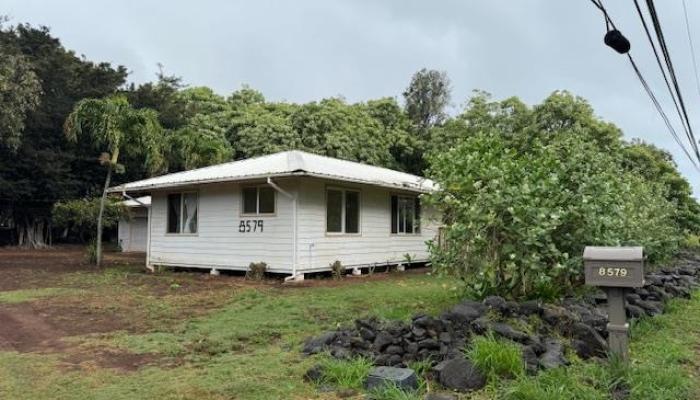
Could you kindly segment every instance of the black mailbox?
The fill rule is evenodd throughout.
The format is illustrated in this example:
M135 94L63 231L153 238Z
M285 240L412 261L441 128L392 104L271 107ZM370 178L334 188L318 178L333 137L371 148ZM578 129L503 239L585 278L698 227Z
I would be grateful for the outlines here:
M644 256L642 247L606 247L586 246L583 255L585 274L585 283L588 285L604 287L642 287L644 284Z

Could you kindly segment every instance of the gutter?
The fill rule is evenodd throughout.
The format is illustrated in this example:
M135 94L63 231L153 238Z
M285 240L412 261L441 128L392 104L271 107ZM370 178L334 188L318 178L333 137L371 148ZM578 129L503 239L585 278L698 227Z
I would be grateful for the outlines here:
M297 234L297 217L298 195L290 193L278 186L269 175L267 178L267 183L277 191L286 197L292 200L292 275L285 278L285 282L297 280L297 270L298 260L297 249L298 245Z

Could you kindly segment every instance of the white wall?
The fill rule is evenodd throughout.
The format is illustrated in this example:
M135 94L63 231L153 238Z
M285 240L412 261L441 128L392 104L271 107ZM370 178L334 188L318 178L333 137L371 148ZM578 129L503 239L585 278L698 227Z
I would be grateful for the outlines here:
M118 239L120 247L123 252L145 252L147 244L147 210L142 207L136 207L130 210L130 218L121 218L118 224Z
M276 212L274 216L243 216L240 195L240 185L236 184L199 185L195 190L199 193L198 220L198 233L191 235L166 233L167 223L167 192L152 192L152 206L150 264L158 264L209 268L216 267L232 269L247 270L251 262L266 262L270 272L291 272L292 236L291 200L280 194L276 194ZM239 233L240 220L263 220L263 232ZM284 188L289 188L294 182L280 180L278 184Z
M299 270L327 270L330 263L338 260L345 266L404 261L407 253L415 260L426 260L429 256L425 242L436 237L438 224L425 206L422 211L421 233L413 235L401 235L391 234L391 204L390 196L397 193L389 189L363 185L355 185L315 179L306 179L301 182L300 189L299 229ZM326 233L326 216L325 193L327 186L355 189L360 190L360 233L343 235Z
M430 211L423 208L421 233L416 235L392 235L390 224L390 196L394 191L365 185L351 185L316 179L306 178L299 180L275 180L282 188L299 194L298 219L298 272L328 270L329 264L339 259L344 266L405 261L405 254L410 254L413 259L424 260L428 258L426 241L433 239L437 232L436 222L430 220ZM280 193L276 193L276 214L272 216L249 217L241 215L240 185L236 184L199 185L199 211L198 231L197 235L166 234L167 220L167 192L152 192L152 202L150 264L246 270L251 262L266 261L270 272L292 273L292 201ZM359 189L361 195L360 234L350 235L327 235L325 229L325 192L327 185ZM240 220L261 219L265 222L263 232L238 233Z

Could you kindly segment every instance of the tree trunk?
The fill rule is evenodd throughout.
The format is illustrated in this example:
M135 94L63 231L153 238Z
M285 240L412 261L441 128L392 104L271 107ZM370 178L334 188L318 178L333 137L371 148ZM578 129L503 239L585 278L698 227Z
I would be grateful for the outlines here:
M19 221L15 221L15 230L17 234L17 243L19 247L35 249L40 249L49 247L51 242L51 226L47 218L30 216L23 216Z
M96 266L99 267L101 266L102 258L102 243L103 221L103 216L107 193L111 181L111 177L113 168L111 162L107 167L108 169L102 196L101 198L97 224L96 251Z

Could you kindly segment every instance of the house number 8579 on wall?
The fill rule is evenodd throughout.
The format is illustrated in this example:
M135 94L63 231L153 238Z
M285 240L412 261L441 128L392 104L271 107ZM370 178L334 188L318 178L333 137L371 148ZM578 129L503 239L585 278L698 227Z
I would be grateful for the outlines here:
M606 267L602 267L598 269L598 275L600 276L617 277L626 277L628 273L627 269L625 268L612 267L604 268Z
M240 220L238 231L241 233L259 232L263 232L263 220Z

